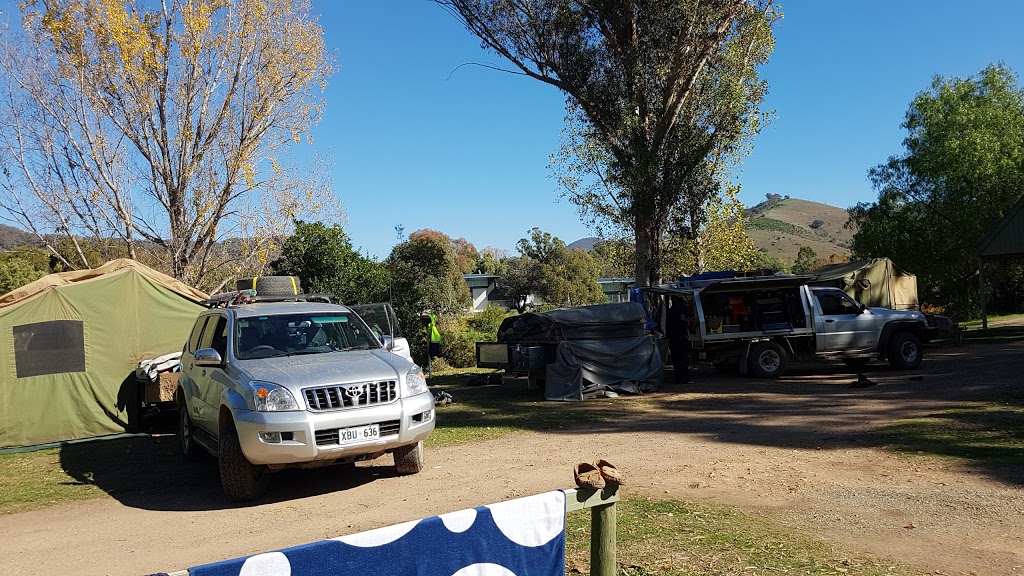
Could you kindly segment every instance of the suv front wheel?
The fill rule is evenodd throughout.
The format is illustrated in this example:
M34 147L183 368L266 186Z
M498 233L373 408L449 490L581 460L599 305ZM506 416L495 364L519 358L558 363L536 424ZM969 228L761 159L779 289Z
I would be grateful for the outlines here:
M393 451L396 472L401 475L415 474L421 471L424 466L423 448L422 441L415 444L404 446L397 448Z
M218 444L218 451L219 469L223 490L233 501L250 501L256 499L265 494L269 485L270 475L265 466L252 464L247 459L242 451L238 438L237 431L233 421L229 419L222 427Z

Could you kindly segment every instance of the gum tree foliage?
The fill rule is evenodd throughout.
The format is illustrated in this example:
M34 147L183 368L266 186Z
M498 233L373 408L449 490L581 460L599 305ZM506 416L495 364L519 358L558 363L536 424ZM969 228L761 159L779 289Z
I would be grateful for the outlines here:
M601 270L600 266L586 251L578 249L570 250L562 240L537 228L532 228L529 238L520 239L516 244L521 256L519 265L526 271L527 280L525 284L541 297L545 305L557 307L574 306L603 303L606 299L599 285L596 281Z
M298 276L305 292L333 294L342 304L357 304L387 301L389 297L390 276L386 266L363 256L354 249L348 236L338 224L328 226L321 222L305 222L300 220L295 222L295 232L285 241L279 258L269 265L275 274Z
M811 248L807 246L801 246L798 251L794 264L792 268L793 273L800 274L808 272L814 269L818 260L816 252Z
M757 131L760 120L758 108L767 86L757 78L756 68L767 60L773 46L771 26L777 16L770 0L680 0L631 2L556 0L435 0L481 39L482 45L507 59L517 72L561 89L566 98L570 127L577 126L561 153L567 166L558 179L585 217L632 233L636 250L635 275L639 286L660 281L662 242L671 211L682 202L690 212L699 212L712 191L709 156L726 157L744 142L744 135Z
M0 48L0 217L32 232L68 269L90 266L78 239L116 239L131 258L149 251L180 279L199 286L212 286L211 270L221 275L265 265L270 251L295 218L332 206L324 163L314 160L293 171L285 152L321 120L324 102L318 94L332 71L320 25L311 17L309 0L28 0L21 5L22 30L5 30ZM56 236L69 240L72 251L59 250L52 240ZM221 240L242 238L227 252Z
M975 76L967 78L944 78L937 75L928 89L918 94L911 102L902 126L907 130L903 153L868 171L879 200L851 207L850 225L857 226L852 246L855 259L888 256L901 266L917 274L922 300L935 305L947 305L950 312L966 318L977 312L979 305L975 253L980 242L1024 191L1024 93L1015 72L1000 64L986 67ZM1022 292L1020 266L1002 265L985 269L994 286L1000 286L993 301L1017 306Z
M776 272L791 273L790 265L784 261L778 256L770 254L766 252L758 250L754 254L752 262L751 269L771 270Z
M602 239L595 244L590 253L601 268L600 277L607 278L621 278L628 277L634 273L635 251L630 239L620 237L613 239Z
M393 301L398 303L408 317L415 317L421 312L427 310L442 314L463 312L471 303L470 294L451 238L445 234L434 230L425 229L411 233L408 240L395 246L386 262L391 272Z
M528 257L521 255L517 257L511 257L504 260L505 272L497 281L498 286L507 298L510 305L520 313L525 312L530 295L540 294L540 278L541 274L539 262Z
M428 311L439 317L461 315L471 304L470 291L464 279L452 238L437 230L423 229L411 233L407 240L396 245L385 262L391 276L390 299L400 323L410 342L414 358L425 364L426 360L426 346L425 331L420 321L420 315Z
M34 281L49 274L49 255L41 249L32 247L20 247L15 249L0 252L0 294L4 294Z
M505 274L507 267L505 262L509 257L508 251L487 247L482 250L474 261L472 267L473 273L477 273L495 275L500 277Z

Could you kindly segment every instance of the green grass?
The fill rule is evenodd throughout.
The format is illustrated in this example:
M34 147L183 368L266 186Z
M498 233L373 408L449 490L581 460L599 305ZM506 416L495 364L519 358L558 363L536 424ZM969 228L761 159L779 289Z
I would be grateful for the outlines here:
M1001 401L975 404L943 411L923 417L896 421L882 435L882 439L887 448L906 454L951 459L974 464L984 464L1019 463L1024 462L1024 397L1009 397Z
M611 400L591 400L581 403L567 403L546 401L538 390L525 390L525 379L519 386L489 384L478 386L465 385L470 377L487 372L476 369L449 370L430 379L433 392L446 391L454 397L454 404L438 406L435 430L427 440L427 445L432 447L447 446L492 439L524 431L561 431L573 429L592 429L604 423L620 421L634 402L643 402L643 398L622 398Z
M0 455L0 515L47 507L67 502L96 498L105 494L103 490L85 481L76 479L65 472L60 463L60 449L54 448L36 452Z
M960 333L943 334L935 340L938 342L953 342L992 343L990 344L1024 341L1024 328L1017 326L992 326L987 330L981 330L979 325Z
M913 574L911 569L859 553L847 552L802 534L783 529L766 520L743 514L724 506L697 505L685 502L631 497L617 503L617 560L621 567L619 573L626 576L706 576L750 574L767 575L815 575L856 574L864 576ZM587 572L589 563L590 515L588 511L572 512L567 519L567 573Z
M1010 321L1017 320L1024 321L1024 314L1011 314L1007 315L990 315L986 318L990 325L995 322L1004 321ZM981 328L982 323L980 318L961 323L961 325L966 326L969 328Z

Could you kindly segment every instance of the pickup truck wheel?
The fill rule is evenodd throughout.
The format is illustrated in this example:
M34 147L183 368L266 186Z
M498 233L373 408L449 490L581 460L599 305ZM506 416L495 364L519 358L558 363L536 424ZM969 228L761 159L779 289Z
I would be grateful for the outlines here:
M400 447L395 449L393 453L396 471L400 475L416 474L422 470L424 466L423 448L422 441L415 444Z
M859 370L867 366L870 362L871 358L845 358L841 361L848 367L854 369Z
M899 332L892 335L889 340L887 347L887 358L892 367L903 370L906 369L916 369L920 364L923 358L923 351L921 341L915 334L908 332Z
M760 342L753 345L750 352L749 363L749 370L752 375L759 378L777 378L785 373L787 366L787 356L785 351L781 345L773 342Z
M223 490L233 501L250 501L260 497L266 492L269 484L269 473L265 466L252 464L246 459L239 442L236 428L231 420L222 427L218 445L219 469Z
M179 392L177 403L178 417L178 433L181 451L188 460L196 460L200 458L202 450L196 443L194 439L195 429L194 425L189 415L186 403Z

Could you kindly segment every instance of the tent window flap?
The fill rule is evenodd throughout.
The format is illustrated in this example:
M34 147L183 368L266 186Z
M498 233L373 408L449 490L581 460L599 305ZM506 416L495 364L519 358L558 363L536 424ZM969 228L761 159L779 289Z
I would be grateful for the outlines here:
M13 326L13 336L15 351L16 374L18 378L43 375L85 371L85 356L83 322L74 320L58 320Z

